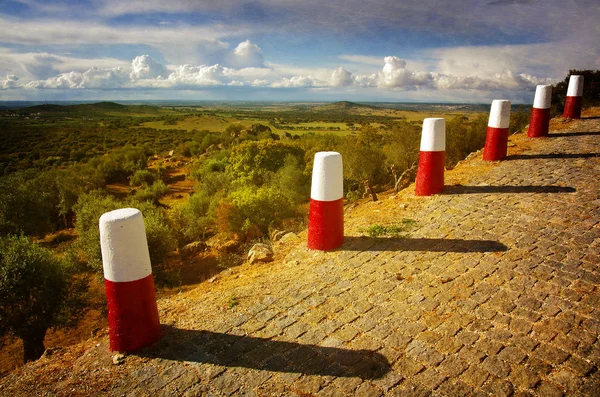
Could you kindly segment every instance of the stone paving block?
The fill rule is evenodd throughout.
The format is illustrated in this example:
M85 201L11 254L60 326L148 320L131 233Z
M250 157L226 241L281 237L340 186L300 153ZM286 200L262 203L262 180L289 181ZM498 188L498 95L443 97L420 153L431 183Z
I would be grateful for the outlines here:
M437 391L440 395L448 397L461 397L468 396L472 394L472 388L463 382L459 380L451 379L447 379L438 387Z
M491 356L495 355L500 352L500 350L504 347L503 343L492 339L488 337L481 337L475 344L475 348L486 353Z
M570 355L569 353L548 344L542 343L544 344L539 345L532 354L533 357L539 358L553 365L558 365L562 363L568 359Z
M312 394L317 393L320 389L326 385L326 384L323 378L316 376L303 376L295 382L294 382L292 390L296 390L306 394Z
M346 395L354 395L354 391L363 383L363 380L357 377L337 377L332 383L336 387L342 391Z
M382 395L382 392L374 386L367 382L363 382L356 390L354 395L358 397L378 397Z
M427 388L434 390L446 379L445 375L432 368L428 368L423 371L416 375L415 375L414 379L421 384Z
M549 380L551 381L567 392L567 394L573 394L579 390L583 384L581 377L577 374L567 369L561 369L561 370L554 372L549 376Z
M511 368L509 364L503 361L499 358L495 356L487 356L482 363L482 368L494 375L500 378L506 378L510 374Z
M472 364L479 365L487 355L486 353L474 347L464 346L457 354L460 358Z
M354 349L361 349L365 350L376 351L382 347L382 343L377 339L365 334L363 334L353 339L350 345Z
M564 396L563 392L555 385L551 383L543 381L536 391L537 391L538 395L546 397L560 397Z
M442 361L444 357L441 353L421 342L416 340L412 340L407 346L406 349L406 353L407 357L410 357L421 362L434 366L438 365Z
M522 362L528 355L522 351L518 348L514 346L507 346L502 349L498 355L498 358L506 362L513 364L518 364Z
M230 396L237 392L242 386L238 379L233 375L228 372L224 372L224 373L217 377L211 381L211 387L217 391L225 395Z
M520 366L515 366L512 370L510 376L510 380L516 387L524 389L534 389L538 385L541 380L540 376L536 373L526 367Z
M420 384L415 381L408 381L402 383L397 387L392 390L387 394L391 396L404 397L426 397L431 395L432 393L430 389Z
M347 393L345 393L340 390L334 386L332 385L328 385L320 390L316 395L316 396L321 397L344 397L350 395Z
M469 363L456 356L453 355L445 357L443 361L437 368L438 371L447 376L452 378L456 378L462 373L469 367Z
M469 366L460 376L459 374L459 379L469 385L476 388L481 387L486 381L490 376L489 372L482 369L478 366Z
M490 395L495 396L507 397L511 396L514 392L514 388L512 384L506 380L497 378L493 378L484 385L482 389L490 394Z
M444 354L452 354L457 352L461 349L463 345L458 338L454 337L443 337L435 343L435 349Z

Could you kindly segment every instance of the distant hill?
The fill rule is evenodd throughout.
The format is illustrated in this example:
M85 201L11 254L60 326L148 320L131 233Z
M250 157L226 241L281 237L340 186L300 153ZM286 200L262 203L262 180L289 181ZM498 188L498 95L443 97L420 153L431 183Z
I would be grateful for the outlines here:
M314 109L316 111L346 111L362 109L374 109L375 107L373 106L361 104L356 103L347 101L342 101L334 103L316 106Z
M113 112L155 114L159 112L159 108L155 106L145 105L123 105L118 103L105 101L97 103L68 105L48 104L43 104L21 108L15 111L22 114L43 113L63 114L74 113L88 113L86 114Z
M47 104L32 106L20 109L21 112L26 113L35 113L37 112L54 113L89 111L115 111L124 110L127 106L112 102L101 102L97 103L89 104L67 105Z

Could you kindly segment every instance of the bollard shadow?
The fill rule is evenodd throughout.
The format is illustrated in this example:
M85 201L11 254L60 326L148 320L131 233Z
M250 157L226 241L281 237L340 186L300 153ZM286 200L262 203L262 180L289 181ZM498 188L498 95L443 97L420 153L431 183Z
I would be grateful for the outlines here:
M582 131L580 132L576 132L566 133L568 132L562 133L550 133L546 136L550 138L555 137L561 137L582 136L598 136L600 135L600 131L592 131L588 132Z
M566 159L587 158L600 157L600 153L550 153L548 154L528 154L510 155L505 158L505 160L518 160L541 159Z
M144 349L136 354L142 357L213 364L230 367L241 367L266 371L298 373L308 375L347 377L358 377L362 379L379 379L390 371L390 364L384 356L371 350L355 350L287 342L255 337L234 335L200 330L181 329L163 324L164 337L154 347Z
M346 251L416 251L439 252L455 252L459 253L476 252L501 252L509 250L507 246L497 241L491 240L473 240L457 239L435 238L417 238L385 237L377 238L367 237L345 236L344 243L340 249Z
M600 119L600 116L589 116L585 117L581 117L581 119L586 120Z
M446 185L442 194L448 195L457 194L478 194L501 193L571 193L576 192L576 189L571 187L555 186L515 186L511 185L503 186L474 186L452 185Z

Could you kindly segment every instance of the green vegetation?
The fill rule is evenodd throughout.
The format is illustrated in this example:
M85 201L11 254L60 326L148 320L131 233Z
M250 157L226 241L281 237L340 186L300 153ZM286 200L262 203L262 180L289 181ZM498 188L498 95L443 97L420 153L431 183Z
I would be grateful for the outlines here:
M403 233L409 230L417 223L414 220L405 218L401 220L400 224L390 225L383 225L375 224L363 229L363 228L357 230L361 233L366 234L371 237L375 238L384 236L395 237L403 237Z
M25 237L8 236L0 238L0 334L12 333L24 341L24 362L38 359L44 352L44 337L48 329L75 325L83 313L85 307L83 298L87 285L70 275L72 270L55 257L52 252L32 243Z
M235 295L232 295L229 297L228 306L231 310L232 309L239 305L239 302L236 296Z

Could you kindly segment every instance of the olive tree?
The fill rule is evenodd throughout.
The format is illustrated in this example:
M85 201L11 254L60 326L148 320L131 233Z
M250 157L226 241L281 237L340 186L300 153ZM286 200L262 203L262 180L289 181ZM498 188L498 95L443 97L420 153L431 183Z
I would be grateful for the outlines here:
M38 359L44 352L44 338L48 329L72 326L82 317L85 307L83 297L87 287L85 281L74 278L67 268L52 252L29 241L26 237L7 236L0 238L0 335L10 333L23 340L25 362Z

